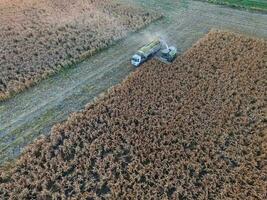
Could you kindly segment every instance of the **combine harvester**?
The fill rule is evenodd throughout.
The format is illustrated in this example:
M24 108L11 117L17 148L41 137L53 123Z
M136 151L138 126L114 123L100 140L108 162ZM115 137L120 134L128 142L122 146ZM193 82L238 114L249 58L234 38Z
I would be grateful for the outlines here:
M170 63L176 58L177 54L177 49L174 47L173 46L169 47L165 41L159 38L157 38L148 44L144 46L140 49L132 56L131 63L133 65L136 67L140 66L140 65L154 56L160 60L166 63Z

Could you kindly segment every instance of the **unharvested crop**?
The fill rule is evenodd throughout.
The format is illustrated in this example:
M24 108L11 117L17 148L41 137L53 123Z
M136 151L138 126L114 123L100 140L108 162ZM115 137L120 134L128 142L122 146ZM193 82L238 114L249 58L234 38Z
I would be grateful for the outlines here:
M80 0L76 1L70 0L29 0L23 0L21 1L13 0L11 1L1 1L0 8L0 39L1 43L0 48L0 100L6 99L11 95L28 87L47 76L84 59L117 40L125 36L128 32L136 30L156 19L161 16L153 12L148 12L140 8L122 4L112 0Z
M74 197L82 199L86 197L118 199L153 199L266 199L267 175L266 155L267 151L267 143L265 111L266 85L266 61L267 45L266 41L250 38L232 33L217 31L212 31L172 64L167 65L155 60L150 61L128 77L122 84L113 88L103 97L87 106L84 111L74 114L65 122L54 127L50 136L38 140L30 145L11 170L0 173L0 193L4 199L14 197L20 199L38 198L42 199Z

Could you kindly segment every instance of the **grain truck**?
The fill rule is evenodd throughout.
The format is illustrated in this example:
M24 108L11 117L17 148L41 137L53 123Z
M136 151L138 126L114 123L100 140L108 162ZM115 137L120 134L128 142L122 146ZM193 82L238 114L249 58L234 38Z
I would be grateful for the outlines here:
M167 61L168 62L172 62L176 56L177 55L177 51L175 47L168 47L168 46L165 41L159 38L157 38L155 39L146 45L141 48L132 56L131 63L133 65L136 67L140 66L143 63L151 58L156 55L161 60Z

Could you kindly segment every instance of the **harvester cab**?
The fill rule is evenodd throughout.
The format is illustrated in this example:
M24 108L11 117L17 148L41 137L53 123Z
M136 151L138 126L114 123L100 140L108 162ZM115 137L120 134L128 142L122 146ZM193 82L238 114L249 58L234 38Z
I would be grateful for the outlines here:
M168 62L171 62L176 58L177 54L177 49L175 47L171 46L172 47L169 47L165 49L161 50L161 54L160 57Z

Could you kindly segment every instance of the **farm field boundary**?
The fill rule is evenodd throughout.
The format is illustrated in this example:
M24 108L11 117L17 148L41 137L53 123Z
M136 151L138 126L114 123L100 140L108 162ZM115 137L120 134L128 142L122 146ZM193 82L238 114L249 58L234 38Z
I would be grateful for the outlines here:
M200 0L198 1L203 1L207 2L212 3L229 6L230 7L236 8L249 10L253 11L257 11L262 12L267 14L267 1L265 0Z

